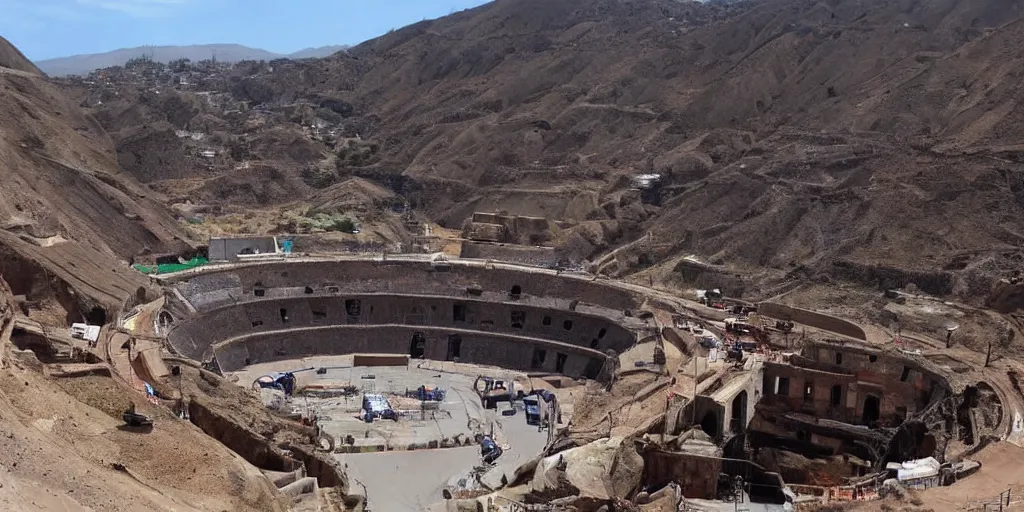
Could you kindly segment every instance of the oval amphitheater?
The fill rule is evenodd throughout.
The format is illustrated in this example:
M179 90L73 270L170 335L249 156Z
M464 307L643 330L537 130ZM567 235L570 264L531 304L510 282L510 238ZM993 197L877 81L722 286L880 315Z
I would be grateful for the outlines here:
M878 494L906 461L925 461L936 469L912 484L923 488L948 484L979 469L968 457L991 442L1017 441L1021 430L1021 394L1013 376L949 356L935 339L881 339L859 324L830 315L773 303L749 304L736 301L732 307L756 312L739 321L736 314L638 285L590 275L484 260L379 255L375 257L307 257L215 265L155 278L165 291L153 326L175 358L193 361L244 386L262 373L319 368L299 378L315 389L317 380L341 376L350 386L374 371L391 385L373 390L396 397L443 375L453 402L467 428L444 428L435 415L376 421L376 429L413 429L433 418L439 430L430 434L390 431L379 435L354 418L345 423L319 417L340 465L361 485L367 506L420 508L443 497L452 503L498 497L511 503L537 503L541 493L534 488L547 459L616 442L615 461L633 461L633 467L604 475L633 482L631 491L674 489L682 500L721 500L725 481L743 480L742 497L751 502L784 507L799 500L831 501ZM379 464L427 468L481 435L499 437L507 453L494 464L481 464L479 449L451 464L462 466L402 498L389 495ZM546 433L530 433L515 425L528 424L510 397L505 414L480 405L474 389L481 375L527 383L527 394L547 392L556 404L544 412ZM578 484L575 492L610 499L608 493ZM757 322L755 337L735 326ZM520 489L509 498L500 496L503 489ZM360 491L350 480L346 492Z

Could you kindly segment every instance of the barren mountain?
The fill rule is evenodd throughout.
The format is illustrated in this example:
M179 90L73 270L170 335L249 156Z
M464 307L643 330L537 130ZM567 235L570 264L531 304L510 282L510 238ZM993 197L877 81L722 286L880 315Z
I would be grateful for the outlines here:
M189 59L195 61L211 59L232 63L247 60L260 60L321 58L344 50L348 47L339 45L308 48L289 54L282 54L236 44L207 44L205 45L173 46L147 46L121 49L95 54L85 54L41 60L36 63L43 71L52 76L76 75L87 74L93 70L122 65L132 58L147 57L157 62L166 63L180 59Z
M766 271L777 278L832 277L883 287L913 281L928 291L976 296L1017 261L1021 235L1018 92L1021 2L929 2L769 0L722 5L663 1L566 0L500 0L475 9L412 25L327 59L234 69L201 86L257 110L225 115L231 108L200 106L176 122L171 109L156 115L136 112L136 102L91 104L104 126L114 131L123 164L159 145L167 158L133 172L174 195L182 185L164 178L207 179L183 153L190 141L166 136L172 128L213 132L225 158L210 167L228 185L205 184L177 200L231 203L234 190L278 190L252 196L267 205L311 194L290 177L300 175L310 188L325 187L352 176L371 179L406 197L414 207L449 227L459 227L474 210L499 210L560 220L567 238L594 260L619 246L637 241L611 272L622 274L692 254L729 272ZM661 175L656 187L641 194L632 189L630 178L641 172ZM249 174L236 169L259 161L278 173ZM336 132L327 142L310 134L314 124Z
M78 321L95 307L112 311L147 283L144 277L129 271L126 261L139 254L179 251L187 249L180 226L168 213L161 198L120 170L112 143L101 126L44 79L30 62L4 42L0 42L0 168L4 172L0 184L0 247L0 271L15 293L42 308L56 300L71 320Z

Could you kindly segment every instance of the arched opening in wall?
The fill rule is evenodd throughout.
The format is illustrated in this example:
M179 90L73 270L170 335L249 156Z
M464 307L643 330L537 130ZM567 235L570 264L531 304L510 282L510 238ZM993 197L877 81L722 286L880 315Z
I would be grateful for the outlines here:
M523 329L525 322L525 311L512 311L510 317L510 327L517 329Z
M595 349L598 348L599 342L600 341L596 338L591 340L590 347L591 348Z
M446 357L446 361L457 361L461 356L461 344L462 340L460 335L448 335L448 343Z
M730 430L735 433L740 433L746 428L747 404L747 392L744 390L739 393L733 400L731 406L731 419Z
M842 386L837 384L831 387L830 396L830 403L831 407L836 408L840 407L841 403L842 391Z
M572 320L565 320L563 323L563 328L566 330L570 330L573 328L573 324Z
M279 311L281 320L283 323L287 323L289 320L287 309L283 308L282 307Z
M522 292L522 289L520 285L513 285L510 290L509 297L514 300L518 300L521 296Z
M590 358L587 363L584 369L584 377L590 379L596 379L599 375L606 361L598 358Z
M880 413L880 400L878 396L872 395L868 395L865 397L862 415L862 423L869 426L874 424L879 419Z
M607 332L607 329L605 328L601 328L597 336L598 339L602 339L606 336Z
M416 359L423 358L425 355L425 348L426 340L424 332L414 332L411 339L409 353L410 357Z
M562 353L556 353L556 373L564 373L564 369L567 361L567 355Z
M453 306L453 322L466 322L466 305L461 303L454 303Z
M836 352L835 355L835 364L838 365L842 365L843 359L843 354L840 352Z
M265 297L266 291L261 282L258 282L254 284L253 292L254 296L259 297Z
M550 326L552 324L552 320L550 316L544 316L542 320L542 325L546 326Z
M534 348L533 355L531 361L531 369L538 370L542 368L546 359L546 350L538 348Z
M306 286L304 289L304 293L307 294L313 294L314 292L313 288L309 286Z
M355 317L361 315L361 301L357 299L347 299L345 301L346 315Z
M713 412L706 412L699 424L704 433L713 438L718 438L720 434L717 415Z
M158 316L158 325L161 329L165 329L170 327L174 323L174 319L170 313L166 311L161 311Z
M102 308L97 306L92 308L86 315L86 320L88 324L101 326L106 324L106 317L107 319L106 311Z

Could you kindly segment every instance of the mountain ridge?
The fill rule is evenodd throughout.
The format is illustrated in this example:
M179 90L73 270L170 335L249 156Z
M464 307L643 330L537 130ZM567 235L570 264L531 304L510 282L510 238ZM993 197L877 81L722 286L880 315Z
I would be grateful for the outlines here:
M238 44L219 44L146 46L118 49L106 52L87 54L80 54L36 61L33 63L43 72L52 76L62 76L86 74L97 69L124 65L128 60L143 56L149 56L155 61L164 63L183 58L198 61L213 58L226 62L236 62L246 60L260 60L322 58L347 49L348 45L333 45L307 48L291 53L278 53Z

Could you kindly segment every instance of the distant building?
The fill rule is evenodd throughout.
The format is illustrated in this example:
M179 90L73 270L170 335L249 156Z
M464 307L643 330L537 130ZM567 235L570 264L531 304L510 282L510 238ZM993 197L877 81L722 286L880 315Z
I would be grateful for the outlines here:
M209 242L209 261L236 261L247 255L270 254L276 254L281 253L276 236L253 236L251 237L235 237L231 238L219 237L212 237ZM291 243L287 243L289 253L291 250Z

